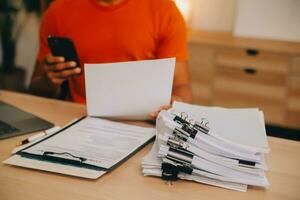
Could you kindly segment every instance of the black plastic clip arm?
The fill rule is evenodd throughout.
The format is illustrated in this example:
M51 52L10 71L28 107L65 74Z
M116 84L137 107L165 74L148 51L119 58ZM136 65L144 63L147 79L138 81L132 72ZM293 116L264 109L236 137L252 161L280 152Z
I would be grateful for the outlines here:
M193 168L189 165L187 165L176 163L168 159L164 159L164 161L161 166L162 172L162 179L168 181L174 181L178 180L178 176L179 172L187 173L188 174L192 174Z

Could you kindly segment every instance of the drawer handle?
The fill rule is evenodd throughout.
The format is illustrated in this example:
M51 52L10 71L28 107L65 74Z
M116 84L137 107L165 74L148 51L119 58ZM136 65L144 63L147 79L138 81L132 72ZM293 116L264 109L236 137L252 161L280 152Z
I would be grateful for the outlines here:
M257 72L257 70L253 68L245 68L244 71L246 74L251 75L255 75Z
M247 49L246 52L248 56L257 56L259 54L259 50L253 49Z

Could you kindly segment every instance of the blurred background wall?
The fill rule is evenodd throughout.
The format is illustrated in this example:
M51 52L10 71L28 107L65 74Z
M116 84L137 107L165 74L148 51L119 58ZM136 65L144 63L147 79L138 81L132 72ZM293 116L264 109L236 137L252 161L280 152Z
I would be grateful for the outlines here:
M234 16L236 4L236 0L175 0L190 27L194 29L200 29L212 31L232 31L234 20ZM18 25L19 35L16 39L16 50L15 65L24 70L25 74L24 81L25 92L29 85L35 61L35 59L38 49L38 33L41 14L40 16L37 12L26 13L22 0L7 0L7 3L13 5L17 10L14 17L14 31ZM39 6L41 11L43 10L43 6L47 5L50 1L28 0L27 4L31 2L35 7ZM3 60L2 55L2 48L0 48L0 64ZM18 89L12 86L12 89L22 90L24 89ZM0 42L0 47L3 45ZM2 13L8 11L1 11ZM6 0L0 0L3 2Z
M237 2L236 0L191 0L190 2L192 10L191 11L191 15L190 26L194 29L199 29L213 31L222 31L231 32L233 28L235 13L236 6Z
M50 2L49 0L0 0L0 35L1 39L0 46L0 89L16 90L17 91L25 92L29 84L33 69L38 48L38 34L41 15Z
M224 32L232 33L240 36L244 36L281 39L295 41L300 41L300 28L299 24L300 18L300 0L174 0L184 16L190 29ZM49 0L1 0L1 18L3 22L3 16L7 10L3 10L3 6L5 2L17 8L14 14L14 31L18 30L18 37L14 39L16 40L16 50L15 65L24 70L25 74L24 81L25 92L29 84L33 69L38 47L38 33L41 14L45 8L50 2ZM25 6L21 3L26 1L34 12L27 12ZM2 55L2 48L0 48L0 64L3 60ZM271 23L275 17L277 26L275 26ZM38 8L41 13L37 12ZM4 78L0 82L1 89L1 82Z

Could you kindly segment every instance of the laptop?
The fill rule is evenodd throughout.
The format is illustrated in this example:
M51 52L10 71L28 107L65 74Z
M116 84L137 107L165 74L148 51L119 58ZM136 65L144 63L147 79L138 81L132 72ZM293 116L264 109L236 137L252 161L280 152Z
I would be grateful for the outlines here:
M0 101L0 139L2 139L15 136L32 132L40 131L48 129L54 126L53 125L53 124L49 122L31 114L23 111L13 106Z

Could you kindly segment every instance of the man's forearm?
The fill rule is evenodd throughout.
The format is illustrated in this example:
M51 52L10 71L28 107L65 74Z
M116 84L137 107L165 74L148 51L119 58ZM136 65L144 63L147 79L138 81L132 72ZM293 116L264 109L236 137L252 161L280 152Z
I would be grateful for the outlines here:
M46 75L43 75L39 76L33 77L29 88L31 93L37 95L48 97L52 97L56 98L59 97L61 90L60 85L56 85L51 82L49 78Z
M173 89L172 96L172 100L185 102L188 103L192 103L192 93L191 86L189 84L177 86Z

